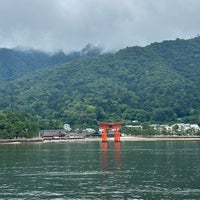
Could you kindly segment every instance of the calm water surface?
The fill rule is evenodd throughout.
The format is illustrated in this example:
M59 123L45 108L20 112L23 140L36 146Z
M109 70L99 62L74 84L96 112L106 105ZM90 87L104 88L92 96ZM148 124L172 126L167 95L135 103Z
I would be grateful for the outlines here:
M76 142L58 143L43 143L0 145L0 199L53 199L57 200L68 199L163 199L200 199L200 141L194 141L134 142L125 141L115 144L114 142L102 143L98 141L83 142L77 141Z

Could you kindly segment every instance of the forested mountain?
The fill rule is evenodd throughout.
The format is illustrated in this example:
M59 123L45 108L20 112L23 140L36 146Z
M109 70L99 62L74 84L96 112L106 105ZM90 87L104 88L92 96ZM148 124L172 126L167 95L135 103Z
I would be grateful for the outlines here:
M198 37L188 40L178 39L174 41L166 41L159 43L154 43L145 47L129 47L112 54L95 57L85 57L71 61L48 68L43 69L8 83L5 83L0 86L0 110L22 111L32 116L37 116L46 121L68 123L75 127L82 127L95 126L98 121L123 121L138 120L142 122L148 121L154 123L168 123L178 121L194 123L200 123L200 38Z
M88 44L80 51L70 53L66 55L66 54L61 51L53 54L53 53L50 54L43 52L35 50L21 50L16 48L14 49L1 48L0 51L0 83L2 82L14 80L28 73L33 72L34 72L43 68L50 67L73 60L86 56L93 57L97 56L101 54L101 49L92 45Z

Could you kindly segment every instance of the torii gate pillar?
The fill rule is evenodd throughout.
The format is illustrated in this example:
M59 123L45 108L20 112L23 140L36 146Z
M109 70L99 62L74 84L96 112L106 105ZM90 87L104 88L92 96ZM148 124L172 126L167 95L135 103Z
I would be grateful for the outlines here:
M115 130L114 137L114 141L116 142L120 142L120 133L119 129L120 129L123 123L124 122L109 123L111 122L98 122L98 125L103 129L102 136L102 142L107 142L107 130L113 130L113 129Z

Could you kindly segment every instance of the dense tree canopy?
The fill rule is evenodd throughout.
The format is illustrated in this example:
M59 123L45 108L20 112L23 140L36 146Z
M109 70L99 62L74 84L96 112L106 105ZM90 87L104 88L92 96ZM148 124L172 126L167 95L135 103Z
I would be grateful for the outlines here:
M174 122L181 118L182 122L200 123L200 37L189 40L185 40L165 41L161 43L155 43L145 47L131 47L120 50L114 54L110 54L93 57L85 57L71 61L49 68L42 69L8 83L5 83L0 86L0 110L22 111L32 117L38 116L43 120L54 122L59 126L63 123L68 123L74 127L96 127L98 121L123 121L128 122L133 120L137 120L141 122L146 122L167 123Z

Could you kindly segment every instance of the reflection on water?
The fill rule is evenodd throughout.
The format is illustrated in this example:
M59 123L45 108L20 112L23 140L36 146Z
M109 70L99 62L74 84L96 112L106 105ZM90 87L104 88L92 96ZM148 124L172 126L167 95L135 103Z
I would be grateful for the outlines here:
M120 150L121 146L121 143L119 142L115 142L114 145L115 160L115 168L116 170L120 170L121 162L120 154L121 148Z
M80 142L75 142L54 144L32 144L10 145L0 145L0 199L72 199L199 199L200 193L200 142L195 141L163 142L122 142L116 143L112 142L102 143L101 141L91 142Z
M106 142L102 142L102 167L103 165L102 170L105 171L108 169L108 143Z
M120 142L114 142L114 146L113 148L113 144L110 143L111 147L109 148L111 148L108 152L108 147L109 143L107 142L102 142L102 163L103 169L101 170L106 171L110 169L110 166L108 165L110 160L113 160L114 163L114 170L120 170L121 161L120 154L120 146L121 146ZM114 151L114 153L113 157L109 157L110 153L109 153L110 151ZM111 163L112 164L113 166L113 163Z

